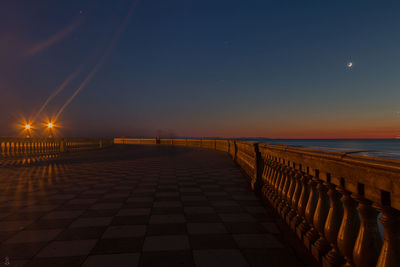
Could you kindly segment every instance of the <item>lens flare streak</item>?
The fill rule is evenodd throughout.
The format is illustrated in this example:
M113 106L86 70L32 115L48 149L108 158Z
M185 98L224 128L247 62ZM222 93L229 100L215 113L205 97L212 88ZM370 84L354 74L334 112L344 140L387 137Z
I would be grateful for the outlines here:
M122 34L125 30L135 9L138 4L140 0L134 0L131 6L127 15L117 31L116 32L110 44L105 52L98 62L90 72L88 75L74 93L67 100L59 110L55 117L56 122L64 110L74 99L87 84L97 72L103 65L105 61L111 53L119 40Z

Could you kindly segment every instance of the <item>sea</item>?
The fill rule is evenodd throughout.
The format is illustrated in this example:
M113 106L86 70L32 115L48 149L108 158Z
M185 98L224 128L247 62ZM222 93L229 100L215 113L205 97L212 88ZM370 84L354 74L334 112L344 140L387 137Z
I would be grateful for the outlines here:
M350 153L356 155L368 156L391 159L400 160L400 139L278 139L256 138L245 138L249 141L256 141L261 143L272 144L293 145L313 149L332 151Z

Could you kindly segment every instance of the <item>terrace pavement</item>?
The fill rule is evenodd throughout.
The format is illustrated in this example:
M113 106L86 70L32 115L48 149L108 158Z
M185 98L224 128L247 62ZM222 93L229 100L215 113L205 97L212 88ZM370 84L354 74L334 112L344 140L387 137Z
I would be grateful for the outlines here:
M303 266L282 240L282 235L275 224L275 220L249 188L245 178L227 153L198 148L163 146L118 146L100 151L67 153L29 166L0 166L0 266L144 266L230 266Z

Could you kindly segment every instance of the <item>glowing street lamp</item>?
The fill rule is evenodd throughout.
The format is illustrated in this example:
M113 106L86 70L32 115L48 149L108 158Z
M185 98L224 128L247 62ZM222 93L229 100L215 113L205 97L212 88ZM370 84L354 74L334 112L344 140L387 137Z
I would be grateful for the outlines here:
M31 125L28 123L27 125L26 123L24 127L27 132L27 137L30 138L31 136L30 129L31 131Z
M54 124L50 122L47 124L47 126L50 132L50 138L54 138L54 135L52 130L54 126Z

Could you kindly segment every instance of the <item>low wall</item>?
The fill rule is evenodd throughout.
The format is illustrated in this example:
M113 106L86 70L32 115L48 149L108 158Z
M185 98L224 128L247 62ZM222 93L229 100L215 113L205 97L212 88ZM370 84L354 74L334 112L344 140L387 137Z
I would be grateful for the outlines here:
M214 149L229 153L233 159L247 175L251 187L266 200L270 203L285 224L293 231L316 260L324 266L340 266L344 264L351 266L400 266L400 161L352 155L344 153L315 150L290 146L263 144L233 140L181 139L147 139L143 142L138 139L115 138L113 142L121 144L158 144L190 146ZM381 238L378 225L378 214L381 214L379 220L384 232L384 239Z

